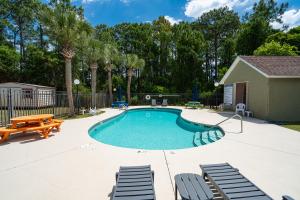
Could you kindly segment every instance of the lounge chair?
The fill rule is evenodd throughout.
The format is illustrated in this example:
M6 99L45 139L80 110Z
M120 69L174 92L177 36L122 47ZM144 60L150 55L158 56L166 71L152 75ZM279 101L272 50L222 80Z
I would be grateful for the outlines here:
M128 107L128 103L124 101L116 101L114 102L113 102L111 106L112 106L112 108L118 107L116 108Z
M282 197L283 199L284 200L295 200L289 196L286 195Z
M113 190L112 197L111 199L114 200L154 200L156 199L155 195L154 186L154 172L151 171L151 167L152 166L149 165L145 166L138 166L124 167L120 167L119 171L116 175L116 185Z
M272 200L272 198L265 193L249 180L240 173L239 170L233 167L227 163L221 164L203 165L199 165L202 170L202 177L212 183L225 200L237 199L258 200ZM283 196L283 200L291 200L293 199L287 196Z
M161 105L164 106L168 106L168 100L167 99L163 99L163 101Z
M269 200L273 199L270 197L250 181L241 174L239 173L238 169L234 168L226 162L222 164L203 165L199 165L202 170L202 176L210 181L216 188L221 195L226 199L244 198L246 199Z
M156 103L156 99L152 99L151 102L151 106L156 106L157 104Z

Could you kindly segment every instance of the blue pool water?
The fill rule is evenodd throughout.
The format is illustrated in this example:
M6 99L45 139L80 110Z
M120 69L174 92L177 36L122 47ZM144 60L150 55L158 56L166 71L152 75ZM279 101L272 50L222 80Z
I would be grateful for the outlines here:
M189 122L180 117L181 110L164 108L164 109L157 108L151 109L134 109L126 111L123 114L100 123L92 127L89 131L90 136L98 141L115 146L140 149L157 150L161 150L178 149L189 148L213 142L219 139L223 136L223 132L219 129ZM203 139L201 136L201 142L195 143L194 138L196 133L199 135L204 134ZM209 132L213 132L215 136L210 137Z

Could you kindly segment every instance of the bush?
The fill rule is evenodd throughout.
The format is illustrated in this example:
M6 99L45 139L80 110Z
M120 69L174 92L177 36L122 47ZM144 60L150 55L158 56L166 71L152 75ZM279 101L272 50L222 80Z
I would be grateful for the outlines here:
M206 91L208 92L202 92L200 95L201 98L207 98L212 97L214 93L210 91Z
M131 105L138 105L138 96L133 96L131 99Z
M153 86L153 89L152 89L154 93L168 93L169 92L168 89L163 86L157 85Z

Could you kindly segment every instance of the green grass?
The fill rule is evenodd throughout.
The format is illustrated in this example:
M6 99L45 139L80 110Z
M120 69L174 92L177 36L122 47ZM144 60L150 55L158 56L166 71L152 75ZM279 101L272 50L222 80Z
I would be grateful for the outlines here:
M29 109L15 109L14 111L14 115L17 116L23 116L41 114L46 114L50 113L51 114L54 112L57 117L55 118L67 119L65 120L72 119L76 119L89 117L94 115L87 114L81 115L76 115L72 117L69 117L67 116L69 107L58 107L52 108L54 107L50 107L48 108ZM4 110L0 109L0 121L3 121L3 124L5 124L5 121L9 120L8 119L7 114L7 110ZM96 115L103 113L105 111L101 111ZM6 122L6 123L8 123L10 122Z
M296 123L294 123L282 124L283 127L298 131L300 132L300 122Z
M88 113L85 114L81 115L70 116L72 117L68 116L59 117L59 118L64 120L77 119L85 118L93 116L96 116ZM106 111L100 111L95 114L98 115L99 115L105 112Z

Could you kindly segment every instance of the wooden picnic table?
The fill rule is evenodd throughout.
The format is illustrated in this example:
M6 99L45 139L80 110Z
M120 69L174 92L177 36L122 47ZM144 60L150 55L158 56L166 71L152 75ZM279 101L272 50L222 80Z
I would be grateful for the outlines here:
M35 132L42 134L44 138L48 138L49 133L55 128L58 131L60 131L60 127L63 121L64 120L61 120L53 119L54 115L50 114L42 114L40 115L35 115L25 116L13 118L11 120L11 127L9 128L0 128L0 143L8 139L9 135L14 133Z
M12 124L11 128L17 128L18 124L22 123L29 124L36 123L40 126L43 126L45 121L47 121L47 123L52 123L54 115L52 114L39 114L41 115L36 115L24 116L13 118L11 120L11 124Z

